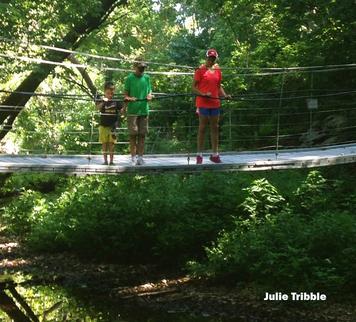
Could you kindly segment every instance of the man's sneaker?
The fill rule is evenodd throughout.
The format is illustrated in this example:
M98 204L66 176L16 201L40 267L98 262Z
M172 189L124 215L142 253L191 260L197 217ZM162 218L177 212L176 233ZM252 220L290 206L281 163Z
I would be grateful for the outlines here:
M137 160L137 165L144 165L145 163L145 162L142 156L139 156Z
M210 161L214 163L222 163L222 162L219 155L211 155L210 157Z
M203 157L201 155L197 155L196 160L196 164L202 164L203 162Z
M114 162L112 161L108 164L112 166L114 165Z
M104 161L102 165L108 165L108 162L106 161Z
M134 166L137 164L137 160L136 156L132 156L131 159L131 165Z

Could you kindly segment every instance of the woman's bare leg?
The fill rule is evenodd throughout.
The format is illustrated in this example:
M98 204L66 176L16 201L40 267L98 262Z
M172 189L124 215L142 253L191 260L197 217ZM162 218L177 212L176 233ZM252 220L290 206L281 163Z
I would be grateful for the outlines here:
M205 128L209 121L209 117L207 116L199 115L199 125L198 134L197 147L198 153L202 153L204 149L205 137Z
M213 153L216 154L218 153L219 137L219 116L211 116L210 118L210 122L211 140Z

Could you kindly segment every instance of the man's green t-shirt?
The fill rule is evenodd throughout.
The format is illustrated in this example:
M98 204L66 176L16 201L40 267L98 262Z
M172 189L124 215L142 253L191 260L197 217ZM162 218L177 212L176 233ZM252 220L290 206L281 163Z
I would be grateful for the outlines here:
M134 73L130 73L126 79L125 84L125 92L127 92L129 96L134 97L139 100L142 99L143 101L132 102L128 102L127 113L129 115L148 115L149 111L149 106L148 101L144 101L144 100L151 91L151 87L150 78L148 74L144 74L140 77L136 76Z

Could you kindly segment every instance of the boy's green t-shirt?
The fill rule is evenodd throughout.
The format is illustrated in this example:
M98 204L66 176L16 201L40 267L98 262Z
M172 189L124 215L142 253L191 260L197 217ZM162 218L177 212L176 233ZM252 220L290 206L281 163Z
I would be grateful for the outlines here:
M151 94L151 86L150 79L149 75L144 74L140 77L136 76L134 73L130 73L125 81L125 90L129 96L134 97L138 99L145 99L150 92ZM139 101L137 102L129 102L127 108L127 115L149 115L149 106L148 101Z

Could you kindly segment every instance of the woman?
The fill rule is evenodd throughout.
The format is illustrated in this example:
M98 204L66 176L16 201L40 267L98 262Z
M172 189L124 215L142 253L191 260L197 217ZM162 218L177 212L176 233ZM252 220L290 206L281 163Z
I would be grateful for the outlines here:
M206 62L199 67L195 72L193 84L193 91L198 95L196 99L196 105L199 118L199 126L197 148L198 148L196 160L197 164L203 164L203 156L205 129L208 123L210 123L212 149L213 153L210 157L210 161L217 163L222 163L218 151L219 127L220 106L221 106L219 96L226 98L228 97L221 85L222 75L220 68L215 62L218 57L218 52L214 49L209 49L206 54Z

